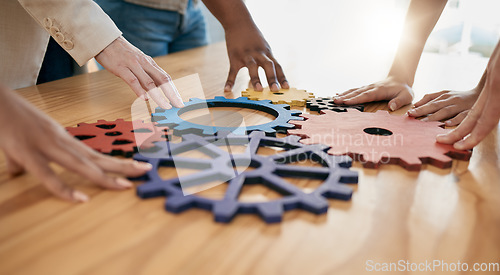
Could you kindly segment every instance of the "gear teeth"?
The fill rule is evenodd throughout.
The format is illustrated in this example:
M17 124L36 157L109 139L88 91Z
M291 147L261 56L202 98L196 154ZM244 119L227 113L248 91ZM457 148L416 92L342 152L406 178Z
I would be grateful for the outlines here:
M167 190L166 188L157 184L144 184L137 187L137 195L143 199L147 198L151 198L163 196L169 196L170 194Z
M228 223L235 217L238 211L239 207L239 205L237 201L222 200L215 203L213 208L215 221L217 222Z
M331 184L333 185L329 185L323 194L325 197L330 198L345 200L350 200L352 196L352 189L351 189L346 186L338 184ZM356 179L357 181L357 176Z
M315 97L312 93L306 92L305 90L301 90L293 88L287 89L282 89L278 92L273 92L267 87L260 91L256 91L250 88L240 93L251 100L259 100L266 99L270 100L274 104L288 104L294 106L305 106L307 98Z
M348 168L352 166L352 159L350 156L344 155L332 155L334 163L338 163L340 167ZM328 146L327 148L329 148Z
M185 107L196 109L198 104L205 102L211 107L233 105L237 107L240 103L242 108L256 109L276 116L275 120L271 122L259 125L249 126L245 128L226 127L222 127L206 125L200 125L188 122L180 118L179 113L180 108L173 108L168 110L156 109L157 113L152 114L152 119L156 121L161 125L167 125L173 129L173 133L178 136L189 133L197 133L201 135L213 135L222 130L229 130L237 133L241 135L247 134L253 131L265 131L270 136L274 136L276 132L283 132L283 129L291 128L289 120L302 120L303 118L296 116L302 113L299 111L290 111L288 105L273 105L270 100L252 101L244 97L240 97L236 99L229 99L219 96L217 96L212 99L203 100L196 98L189 99L189 102L185 102Z
M358 181L358 174L357 172L345 169L346 170L342 170L341 175L339 182L342 183L357 183Z
M288 135L290 136L286 136L284 139L287 141L285 142L292 143L298 143L300 139L300 137L295 135Z
M67 127L66 130L72 135L79 139L90 148L102 153L112 155L118 155L126 157L130 157L140 149L151 149L155 146L154 142L167 140L169 135L167 127L159 127L155 123L141 121L143 120L127 121L122 119L118 119L114 121L107 121L101 119L94 123L79 123L77 127ZM148 131L133 131L139 129Z
M266 203L257 205L257 208L260 215L267 223L277 223L282 221L282 217L283 215L284 209L282 204L277 202L270 202Z
M177 196L171 197L166 201L165 205L165 209L170 212L175 213L179 213L184 211L194 206L195 202L194 197L189 195L187 196Z
M365 168L377 168L385 164L396 164L410 171L417 171L421 169L422 165L427 163L440 168L449 168L452 164L451 157L466 160L470 159L471 151L460 151L455 149L450 145L436 143L435 138L438 134L446 133L450 130L440 128L440 122L433 123L423 122L410 117L404 116L391 115L386 111L378 111L374 113L364 113L356 109L351 108L344 112L336 112L329 110L321 110L322 115L316 116L300 115L307 118L303 123L289 122L296 125L299 129L291 130L287 133L304 137L301 143L306 144L322 143L331 146L327 153L334 155L345 154L352 156L355 161L361 161ZM325 128L330 130L335 136L326 134Z
M205 137L186 135L181 143L168 143L162 144L160 150L150 158L142 155L136 155L136 160L145 160L153 164L153 169L148 172L143 185L138 186L137 193L140 197L145 198L160 196L166 196L165 209L170 212L178 213L193 207L213 211L215 222L230 222L237 214L244 213L259 214L265 222L270 223L281 222L284 211L299 208L318 214L326 212L328 208L328 202L324 196L346 199L352 194L352 190L346 186L342 186L341 183L355 181L357 173L341 167L337 159L325 154L323 145L306 146L298 142L298 137L290 136L283 138L267 137L264 132L256 131L246 136L234 135L230 133L224 137L225 141L219 145L230 144L241 144L241 139L246 137L246 142L251 150L245 151L244 155L236 154L232 157L237 160L243 158L250 160L255 170L242 172L238 177L229 180L227 191L222 200L213 199L197 196L193 194L185 196L182 191L179 177L168 180L162 180L157 172L160 165L174 165L171 161L175 156L202 146L208 142L214 146L207 146L208 154L214 157L207 161L207 169L199 171L208 175L226 174L225 168L219 164L229 161L227 154L217 154L220 150L214 142L219 136ZM306 152L305 157L318 161L324 165L322 169L307 173L307 177L316 178L328 175L323 184L309 194L305 193L292 184L278 178L283 171L283 164L276 162L269 156L256 155L260 146L274 146L281 147L287 150L294 148L288 154ZM237 199L243 185L260 183L261 179L266 179L266 185L270 188L282 191L283 198L265 202L242 202ZM183 157L182 161L189 163L189 158ZM200 175L193 174L193 178L200 178ZM234 172L232 167L228 166L229 172Z
M327 212L328 208L328 202L325 198L311 193L312 194L307 194L301 197L299 204L300 204L300 208L301 208L307 211L317 214L319 214Z

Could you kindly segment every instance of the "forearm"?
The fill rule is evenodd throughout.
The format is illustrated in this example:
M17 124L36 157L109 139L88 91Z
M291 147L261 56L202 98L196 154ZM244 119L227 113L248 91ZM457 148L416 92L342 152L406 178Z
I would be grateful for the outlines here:
M395 58L388 76L392 77L411 86L413 85L415 75L417 67L427 39L438 20L448 0L412 0L409 6L405 21L402 35Z
M202 0L206 6L210 11L218 20L222 24L223 28L227 31L231 28L236 26L249 25L254 26L255 24L248 10L242 0Z

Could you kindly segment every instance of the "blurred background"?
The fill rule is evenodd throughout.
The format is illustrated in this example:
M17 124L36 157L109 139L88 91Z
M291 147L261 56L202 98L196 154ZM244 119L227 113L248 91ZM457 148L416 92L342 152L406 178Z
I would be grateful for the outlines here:
M255 21L270 44L275 55L284 68L293 68L300 73L287 76L294 86L308 89L317 95L326 96L352 88L380 80L386 76L392 62L402 30L404 19L410 0L272 0L247 0L246 3ZM425 51L421 59L414 86L417 95L444 89L466 90L475 87L500 36L500 0L450 0L426 44ZM217 42L224 39L223 31L216 19L206 12L211 42Z
M349 89L369 84L383 79L388 73L400 38L405 16L410 0L245 0L247 5L256 23L273 49L273 53L285 70L288 79L294 87L306 89L318 96L330 96ZM472 89L478 82L487 64L488 59L500 37L500 0L450 0L427 43L421 59L413 87L416 94L415 100L428 93L446 89L463 90ZM211 43L224 41L224 32L221 26L205 7L203 7ZM246 69L241 69L239 77L248 78ZM89 65L90 72L96 70L95 64Z

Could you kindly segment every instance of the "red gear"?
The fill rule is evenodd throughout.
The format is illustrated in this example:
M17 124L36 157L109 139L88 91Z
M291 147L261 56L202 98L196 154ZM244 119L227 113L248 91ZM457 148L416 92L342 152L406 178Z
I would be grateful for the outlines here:
M472 152L471 150L455 150L452 145L436 143L436 135L447 133L449 130L443 128L443 123L437 122L425 122L406 116L391 115L386 111L378 111L374 113L364 113L354 109L348 109L347 112L340 113L327 110L321 111L322 115L302 114L306 121L289 121L300 129L288 130L289 134L298 135L304 138L300 141L305 144L315 144L319 143L332 146L328 153L335 155L349 155L354 159L363 162L363 166L367 168L377 168L382 163L397 164L408 170L415 171L420 170L422 165L427 163L442 168L449 168L452 164L452 158L463 160L469 160Z
M138 151L138 146L141 149L149 149L155 146L153 142L168 140L168 127L159 127L152 123L139 120L135 121L125 121L121 118L114 121L97 120L97 123L79 123L77 127L67 127L66 130L71 134L93 149L102 153L113 155L122 155L126 157L131 157L134 153Z

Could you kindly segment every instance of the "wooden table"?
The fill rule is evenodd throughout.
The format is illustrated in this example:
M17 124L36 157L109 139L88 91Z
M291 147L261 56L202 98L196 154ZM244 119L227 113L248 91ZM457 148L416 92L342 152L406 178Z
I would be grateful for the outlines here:
M356 162L353 169L359 172L359 181L351 201L330 200L328 214L316 215L301 210L287 211L281 223L268 225L255 215L239 215L229 224L214 223L211 212L195 209L177 215L164 211L164 198L144 200L138 198L133 190L118 192L104 190L71 173L55 167L62 179L90 195L89 203L71 204L53 197L29 174L10 179L6 174L4 160L0 158L0 274L324 274L358 274L375 267L375 263L397 263L401 260L416 263L437 260L450 264L463 263L500 263L500 185L499 134L496 128L475 150L469 162L455 161L452 168L446 170L426 165L421 172L409 172L397 166L388 165L376 170L364 169ZM80 122L93 122L99 119L113 120L118 118L131 119L130 108L136 97L122 81L104 71L18 90L20 94L65 126L72 126ZM228 64L224 44L208 46L156 59L175 79L198 73L207 99L219 95L235 98L247 85L248 77L244 71L239 76L234 93L223 93L222 88L225 81ZM185 100L197 94L189 81L179 81L178 86ZM255 121L270 119L255 112L244 116ZM368 104L367 111L385 108L385 103ZM300 81L316 81L311 73ZM395 114L404 114L405 108ZM263 193L260 198L270 197ZM297 73L290 67L291 74Z

